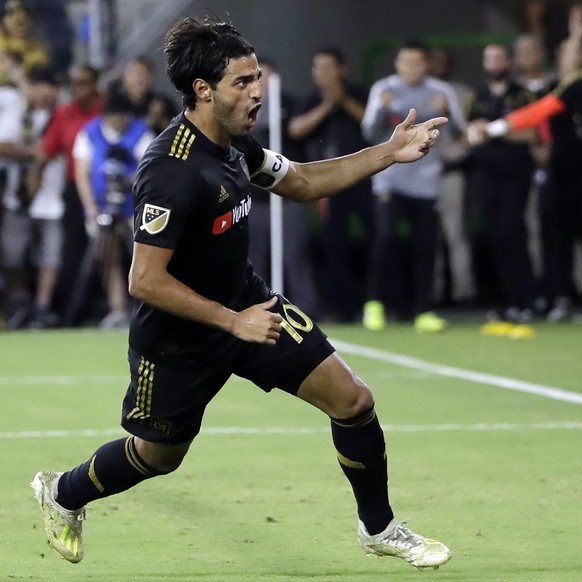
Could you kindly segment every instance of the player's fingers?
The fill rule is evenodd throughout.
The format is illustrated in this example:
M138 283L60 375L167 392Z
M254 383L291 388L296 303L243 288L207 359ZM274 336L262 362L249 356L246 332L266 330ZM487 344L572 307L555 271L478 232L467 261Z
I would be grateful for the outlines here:
M268 300L258 305L261 307L266 310L270 309L271 307L275 306L278 301L278 297L275 295Z
M280 337L280 333L276 331L272 330L268 332L268 338L269 340L273 340L276 342Z
M407 116L403 122L402 121L402 125L405 127L410 127L415 124L416 116L416 110L413 108L411 108Z
M426 121L423 125L433 128L444 124L448 122L448 118L443 116L441 117L437 117Z

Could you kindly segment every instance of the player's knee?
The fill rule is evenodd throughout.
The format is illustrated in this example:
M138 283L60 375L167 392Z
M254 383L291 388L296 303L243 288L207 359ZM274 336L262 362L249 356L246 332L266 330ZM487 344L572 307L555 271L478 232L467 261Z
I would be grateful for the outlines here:
M150 463L153 468L161 474L163 475L171 473L175 471L179 468L183 461L183 457L178 457L172 458L165 457L161 458L155 459L153 463Z
M374 400L372 392L366 384L359 379L355 379L353 385L348 389L342 392L342 397L337 399L333 402L332 409L328 415L334 418L351 418L370 410L374 405Z
M140 439L136 439L136 447L141 458L153 469L160 474L168 474L177 470L181 464L188 450L189 444L185 445L168 445L144 441Z

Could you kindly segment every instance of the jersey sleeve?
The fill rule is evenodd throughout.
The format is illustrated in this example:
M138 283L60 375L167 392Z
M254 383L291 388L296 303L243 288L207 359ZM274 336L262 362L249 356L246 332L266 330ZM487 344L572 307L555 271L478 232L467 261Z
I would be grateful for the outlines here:
M176 247L181 237L196 202L196 185L193 181L191 175L180 161L167 157L146 160L140 165L134 186L134 238L135 242L172 249Z
M257 172L262 165L265 157L262 146L251 136L245 136L237 139L233 144L233 146L244 154L246 163L251 176Z
M91 162L93 155L93 147L89 138L87 134L83 129L77 135L74 143L72 155L75 160L83 160L87 162Z
M251 182L260 188L266 190L270 190L280 182L285 176L289 170L290 164L289 160L282 155L262 147L254 138L248 136L238 141L235 147L243 152L249 172Z
M518 131L537 126L551 117L565 110L566 106L562 100L555 93L551 93L533 103L520 108L508 114L506 118L510 125L512 130Z

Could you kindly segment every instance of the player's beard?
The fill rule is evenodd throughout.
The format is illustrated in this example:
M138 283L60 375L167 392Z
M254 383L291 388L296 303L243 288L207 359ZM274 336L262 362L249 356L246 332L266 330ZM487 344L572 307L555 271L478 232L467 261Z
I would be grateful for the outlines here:
M214 93L214 116L219 125L225 129L229 136L234 137L245 135L250 131L250 127L248 123L248 115L246 110L241 110L239 105L232 105L222 99L216 91Z

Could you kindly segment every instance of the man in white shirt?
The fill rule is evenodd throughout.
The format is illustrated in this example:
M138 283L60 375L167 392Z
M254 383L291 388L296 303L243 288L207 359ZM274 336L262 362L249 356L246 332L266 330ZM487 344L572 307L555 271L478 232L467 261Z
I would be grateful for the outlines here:
M423 333L439 332L445 328L446 322L432 311L435 254L438 219L436 204L441 189L442 157L441 145L437 145L431 155L419 161L414 168L400 166L389 172L382 171L372 177L372 189L377 201L376 221L377 226L368 286L368 300L364 306L364 326L372 330L382 330L385 324L383 299L387 294L383 284L388 281L392 304L397 318L403 320L413 319L416 331ZM362 124L364 137L375 144L382 142L405 117L410 106L416 109L418 119L422 121L437 115L449 115L452 129L463 130L465 123L456 93L451 85L428 75L428 53L426 47L417 41L409 41L399 49L395 62L396 73L379 80L372 86Z
M65 179L65 162L63 157L57 157L48 164L38 191L32 194L27 185L27 171L36 149L36 144L49 122L58 99L59 87L53 71L45 67L34 67L27 75L25 82L25 96L17 92L4 91L0 115L0 153L6 173L6 186L3 199L4 209L0 242L2 253L2 265L8 283L8 329L16 329L27 325L31 327L55 327L59 319L50 309L61 261L62 241L62 229L61 220L64 208L62 198ZM36 270L36 282L34 286L29 284L29 258ZM31 301L31 288L35 289L34 301Z

